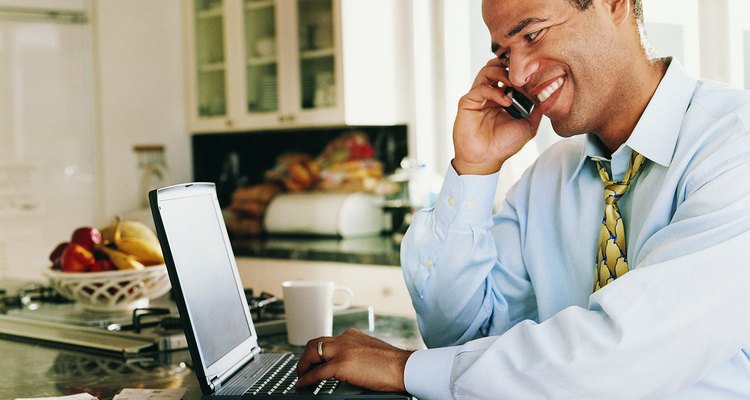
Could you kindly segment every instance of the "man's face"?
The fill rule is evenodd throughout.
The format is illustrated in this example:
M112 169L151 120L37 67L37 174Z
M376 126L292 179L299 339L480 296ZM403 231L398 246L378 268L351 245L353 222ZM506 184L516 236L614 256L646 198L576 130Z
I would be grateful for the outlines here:
M549 117L556 132L563 137L583 133L597 133L607 119L616 116L617 99L625 94L624 82L620 82L622 74L617 70L627 64L627 54L618 54L616 39L618 34L614 24L607 20L607 13L601 11L602 3L597 0L585 11L576 8L567 0L483 0L483 17L490 31L493 49L498 57L507 62L511 83L533 99L539 109Z

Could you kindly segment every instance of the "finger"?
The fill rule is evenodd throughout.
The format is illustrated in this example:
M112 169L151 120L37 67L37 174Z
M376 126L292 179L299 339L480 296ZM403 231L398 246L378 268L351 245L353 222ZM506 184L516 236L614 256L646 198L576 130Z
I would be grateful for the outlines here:
M486 109L496 109L502 107L502 106L491 100L486 100L486 101L483 108Z
M459 108L474 110L480 110L488 106L488 102L493 102L498 105L509 106L513 103L504 92L502 89L495 87L484 85L473 89L463 96L459 104Z
M493 58L489 59L483 68L478 72L474 82L471 88L484 84L488 84L496 86L498 82L502 82L505 86L509 81L507 68L504 63L494 56ZM482 77L487 78L479 81Z
M503 66L490 65L482 68L478 73L472 85L473 88L483 85L488 85L497 86L499 81L504 85L511 85L507 70Z
M338 363L329 362L327 363L323 363L308 371L303 375L299 376L297 381L295 384L296 387L305 387L316 383L322 380L337 378L337 373Z
M538 106L535 106L527 119L529 122L531 126L532 132L535 134L538 130L542 117L544 116L541 110Z
M308 341L308 342L297 364L297 375L302 376L317 365L321 363L320 355L318 353L318 343L323 343L324 356L328 357L328 349L326 349L326 343L330 344L334 338L328 337L321 337Z
M309 342L305 349L301 355L296 367L297 371L297 376L301 376L308 372L308 371L314 367L313 362L312 364L312 359L309 354L311 353L310 347L310 342Z
M506 62L502 61L498 58L497 57L493 57L486 62L485 67L499 67L506 71L507 73L507 67Z

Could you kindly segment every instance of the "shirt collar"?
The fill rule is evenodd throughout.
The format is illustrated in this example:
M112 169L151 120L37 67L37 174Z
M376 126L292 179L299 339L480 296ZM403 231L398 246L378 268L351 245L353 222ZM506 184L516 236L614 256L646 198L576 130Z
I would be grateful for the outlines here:
M665 74L632 133L623 145L640 153L649 160L666 167L670 165L686 111L689 105L697 83L695 79L689 76L680 64L675 60L667 58L669 65ZM571 179L577 176L585 161L592 156L607 158L600 142L597 137L591 134L587 134L587 139L582 149L580 161Z

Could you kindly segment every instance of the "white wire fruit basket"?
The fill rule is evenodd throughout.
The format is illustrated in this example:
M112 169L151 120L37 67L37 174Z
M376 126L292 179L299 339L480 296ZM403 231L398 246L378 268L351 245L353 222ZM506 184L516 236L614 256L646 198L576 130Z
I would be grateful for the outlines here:
M79 303L85 308L96 311L128 310L138 307L148 306L149 300L157 298L168 292L171 287L165 265L156 265L137 270L122 270L99 272L88 272L76 273L50 270L46 272L50 285L62 296Z

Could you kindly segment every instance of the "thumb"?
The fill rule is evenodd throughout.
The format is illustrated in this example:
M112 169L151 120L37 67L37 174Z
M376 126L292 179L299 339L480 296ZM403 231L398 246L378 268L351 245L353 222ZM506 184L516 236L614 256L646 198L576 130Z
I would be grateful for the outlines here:
M527 119L530 125L531 129L531 138L535 137L540 125L542 119L544 115L537 105L535 106Z

